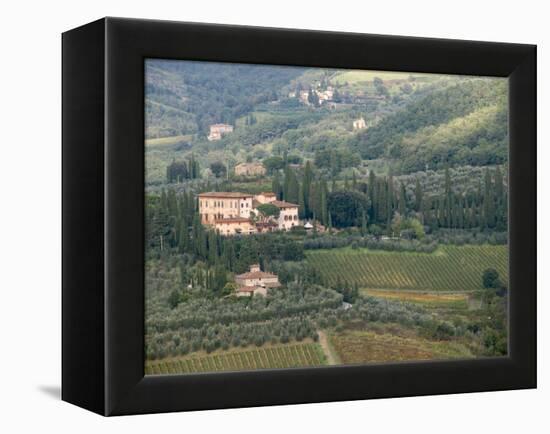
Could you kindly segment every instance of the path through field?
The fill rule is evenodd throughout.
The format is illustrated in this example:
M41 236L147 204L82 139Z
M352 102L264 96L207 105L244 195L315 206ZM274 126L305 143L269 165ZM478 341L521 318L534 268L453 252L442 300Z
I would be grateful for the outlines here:
M340 364L339 359L331 345L329 341L328 337L325 332L318 330L319 339L319 343L322 348L327 360L328 365L335 365Z

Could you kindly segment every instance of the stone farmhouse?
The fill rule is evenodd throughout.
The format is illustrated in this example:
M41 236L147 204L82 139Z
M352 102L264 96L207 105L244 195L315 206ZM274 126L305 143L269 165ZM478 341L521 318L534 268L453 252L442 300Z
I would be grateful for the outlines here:
M250 266L250 271L239 275L235 276L235 281L238 286L236 292L236 296L246 296L259 295L266 296L269 288L275 288L281 286L281 285L276 274L261 271L259 264L254 264Z
M358 119L353 121L353 128L354 130L367 128L366 127L366 124L364 118L362 118L362 117Z
M247 176L251 177L256 176L262 176L266 174L266 170L262 163L258 162L252 162L250 163L241 163L235 166L235 175L240 176Z
M212 124L214 125L210 125L210 132L207 138L210 141L216 141L221 139L224 134L233 132L233 126L228 124Z
M268 232L276 230L288 230L300 224L298 213L298 205L283 201L276 200L276 195L271 192L263 192L256 195L237 192L207 192L198 194L199 210L201 223L215 228L222 235L246 235L258 232ZM254 218L261 214L257 209L261 204L271 203L280 209L279 217L266 220L258 221Z

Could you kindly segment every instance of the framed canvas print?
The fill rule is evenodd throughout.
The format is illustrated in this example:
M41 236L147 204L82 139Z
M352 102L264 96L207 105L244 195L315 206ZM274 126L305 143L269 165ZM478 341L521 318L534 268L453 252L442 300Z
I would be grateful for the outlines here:
M103 415L112 415L514 389L536 387L536 112L536 48L524 45L107 18L63 33L63 399Z

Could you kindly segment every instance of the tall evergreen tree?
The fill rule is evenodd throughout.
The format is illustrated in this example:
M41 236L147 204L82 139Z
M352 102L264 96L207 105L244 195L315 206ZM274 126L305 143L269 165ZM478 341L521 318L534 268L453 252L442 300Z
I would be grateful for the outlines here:
M298 204L298 206L299 218L302 219L306 218L306 207L304 197L304 183L303 183L299 185Z
M491 228L495 226L495 210L492 181L490 172L488 168L486 168L485 171L484 195L483 197L484 219L485 226Z
M418 213L422 211L423 203L423 194L420 182L418 178L416 178L415 187L415 209Z
M404 217L406 214L406 196L405 187L402 182L400 185L399 191L398 210L400 215Z
M274 176L272 182L272 190L275 194L278 200L282 200L283 198L283 191L282 186L280 180L279 172L277 171Z
M289 178L287 188L287 193L285 199L287 201L296 204L299 202L299 185L295 174L293 170L289 169L288 172L288 176Z

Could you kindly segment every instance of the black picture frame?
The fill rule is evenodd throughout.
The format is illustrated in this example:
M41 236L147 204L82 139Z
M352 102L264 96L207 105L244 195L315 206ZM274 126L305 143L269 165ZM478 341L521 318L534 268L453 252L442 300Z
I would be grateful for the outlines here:
M536 388L536 46L528 45L263 28L112 18L106 18L62 34L63 178L62 399L103 415L116 415L329 401ZM420 72L509 77L509 200L510 291L509 296L509 357L468 360L418 362L181 375L144 376L144 58L152 58Z

